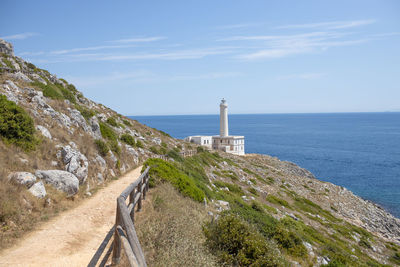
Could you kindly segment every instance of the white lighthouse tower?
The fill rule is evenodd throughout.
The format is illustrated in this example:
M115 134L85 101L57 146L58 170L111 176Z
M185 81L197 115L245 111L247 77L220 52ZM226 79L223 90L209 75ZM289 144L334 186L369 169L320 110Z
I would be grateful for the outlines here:
M222 98L220 105L220 135L210 136L199 136L201 135L193 136L189 136L185 138L186 141L198 144L203 146L209 149L220 150L229 153L239 155L245 155L244 142L244 136L235 136L229 135L228 120L228 106L226 100Z
M225 99L222 99L220 105L220 135L221 137L225 137L229 136L228 119L228 113L227 108L228 106Z

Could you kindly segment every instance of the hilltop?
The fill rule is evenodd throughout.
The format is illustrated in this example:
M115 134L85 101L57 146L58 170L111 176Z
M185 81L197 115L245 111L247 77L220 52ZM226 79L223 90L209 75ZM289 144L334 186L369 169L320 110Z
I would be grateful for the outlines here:
M44 221L64 210L72 208L124 173L140 165L151 166L152 188L148 199L135 224L149 265L186 265L297 266L327 265L332 266L381 266L385 264L400 265L400 220L373 203L362 199L343 187L317 180L310 172L294 164L265 155L237 156L215 151L206 151L202 148L171 137L166 133L141 124L87 98L69 82L14 55L11 43L0 40L0 201L1 247L9 246L18 238ZM197 155L184 159L178 152L196 150ZM168 160L156 159L157 155L166 155Z

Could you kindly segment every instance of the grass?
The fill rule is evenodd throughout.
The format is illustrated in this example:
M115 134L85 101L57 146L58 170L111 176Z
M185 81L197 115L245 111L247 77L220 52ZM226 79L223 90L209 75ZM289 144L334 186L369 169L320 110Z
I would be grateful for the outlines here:
M111 117L107 119L106 122L110 125L114 127L118 127L118 124L116 120L114 119L116 118Z
M75 96L72 91L68 89L59 84L53 84L49 82L46 85L39 82L34 82L30 84L32 85L39 88L43 91L43 95L50 98L60 100L66 99L70 101L72 103L76 104L76 100Z
M122 141L127 144L133 147L137 146L136 145L136 143L134 137L133 137L129 134L124 134L120 136L121 141Z
M152 186L163 181L167 181L171 183L180 193L191 198L196 201L202 202L205 196L204 192L196 186L196 184L193 179L180 170L172 163L160 159L152 158L146 161L143 165L143 170L148 166L153 166L150 170L150 174L153 178Z
M107 144L103 141L101 139L97 139L96 141L95 139L95 144L98 151L101 156L106 156L109 150L109 148Z
M117 141L117 136L113 129L106 124L102 122L99 122L100 130L103 138L107 139L111 141Z
M241 195L239 196L244 195L244 193L241 187L235 184L229 183L228 183L221 181L218 180L213 182L213 184L219 188L223 188L226 187L230 190L228 191Z
M77 105L76 103L75 107L87 121L96 114L95 111L88 109L80 105Z
M253 227L239 217L232 214L225 213L221 215L221 218L205 225L204 232L207 240L206 243L212 251L214 251L222 265L241 266L285 266L285 261L276 252L277 249L274 244L262 235Z
M35 135L35 129L33 120L25 110L14 102L7 100L6 96L0 94L0 136L5 143L14 144L22 148L27 151L30 151L35 149L39 142L39 141Z
M291 208L289 204L286 200L279 198L276 196L272 195L268 195L266 198L267 201L273 204L274 204L286 207L287 208Z
M205 238L202 229L202 222L207 221L210 219L203 205L180 195L169 183L163 183L152 189L143 206L142 212L136 213L135 220L135 226L141 246L146 256L146 261L148 266L218 266L217 258L204 246ZM121 266L130 266L126 263Z

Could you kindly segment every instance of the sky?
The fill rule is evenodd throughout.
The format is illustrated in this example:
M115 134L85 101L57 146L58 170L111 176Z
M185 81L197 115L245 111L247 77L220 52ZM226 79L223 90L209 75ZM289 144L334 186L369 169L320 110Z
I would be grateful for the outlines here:
M220 99L227 99L230 113L296 113L400 111L400 1L370 0L303 1L227 0L89 1L32 1L2 0L0 12L0 38L13 43L16 55L74 84L86 97L103 104L125 115L151 115L218 114Z

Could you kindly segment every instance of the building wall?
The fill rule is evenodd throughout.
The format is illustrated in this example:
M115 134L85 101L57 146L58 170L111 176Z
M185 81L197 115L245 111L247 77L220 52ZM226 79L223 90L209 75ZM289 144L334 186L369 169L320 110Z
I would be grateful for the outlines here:
M245 155L244 138L243 136L229 136L227 137L213 136L212 141L212 148L216 150L221 150L226 152L229 153L240 155Z

